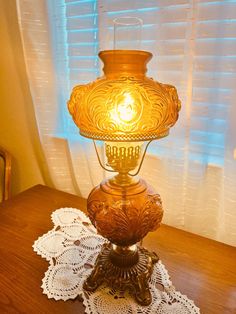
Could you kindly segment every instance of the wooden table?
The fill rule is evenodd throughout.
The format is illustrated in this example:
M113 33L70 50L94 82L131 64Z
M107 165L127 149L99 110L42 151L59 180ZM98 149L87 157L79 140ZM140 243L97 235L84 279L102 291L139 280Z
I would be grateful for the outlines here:
M84 210L87 202L81 198L43 186L37 185L0 205L0 313L50 313L84 313L83 306L79 300L60 301L50 300L43 294L40 287L43 276L48 267L48 262L33 252L32 245L37 238L52 228L50 216L55 209L62 207L76 207ZM169 272L175 287L194 301L196 305L200 307L203 314L215 314L236 313L236 249L232 247L186 232L164 225L157 232L151 233L144 239L144 245L150 250L154 250L158 253Z

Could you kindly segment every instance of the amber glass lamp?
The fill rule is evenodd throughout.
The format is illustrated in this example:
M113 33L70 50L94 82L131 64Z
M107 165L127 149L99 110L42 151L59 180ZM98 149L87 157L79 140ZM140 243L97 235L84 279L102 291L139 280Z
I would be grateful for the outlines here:
M149 52L138 50L122 50L103 50L98 54L104 65L104 75L91 83L74 87L68 104L68 108L82 136L93 139L100 164L105 169L110 172L115 172L114 176L104 181L92 190L88 198L87 207L89 217L99 234L108 239L109 243L104 244L97 258L94 268L84 284L84 290L93 291L100 285L104 283L116 288L127 288L133 293L137 302L143 305L150 305L151 299L148 283L153 270L153 265L159 260L157 255L138 245L148 232L156 230L160 225L163 214L162 202L159 195L144 180L137 177L143 161L147 147L152 140L159 139L168 135L171 127L177 122L180 103L175 87L157 82L150 78L146 77L146 65L153 55ZM105 141L106 166L102 164L96 145L96 140Z

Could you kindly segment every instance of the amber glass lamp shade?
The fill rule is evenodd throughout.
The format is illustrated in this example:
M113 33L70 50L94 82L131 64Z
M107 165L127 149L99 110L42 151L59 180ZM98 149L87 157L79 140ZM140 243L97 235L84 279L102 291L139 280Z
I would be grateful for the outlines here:
M87 207L89 218L100 234L109 240L111 244L105 244L96 261L94 269L84 284L84 290L93 291L104 281L113 287L131 288L137 301L144 306L151 303L151 294L148 287L148 281L152 273L154 263L158 260L157 255L149 252L136 244L149 232L156 230L160 225L163 214L162 203L159 195L144 180L135 178L132 172L144 158L142 151L142 142L150 141L164 137L169 134L169 129L177 122L180 103L176 90L173 86L156 82L145 75L147 70L146 65L152 56L150 52L133 50L110 50L100 52L99 56L104 64L104 76L89 84L76 86L73 90L68 104L68 108L81 135L92 139L105 141L105 152L107 159L107 164L112 170L108 171L119 173L113 177L104 181L92 190L88 198Z
M73 90L68 106L70 112L82 135L89 138L107 141L143 141L152 140L164 137L168 135L170 127L174 125L178 117L178 112L180 108L180 104L175 87L170 85L159 83L145 76L147 70L146 65L153 55L147 51L125 50L109 50L100 52L99 56L104 63L104 76L89 84L76 86Z

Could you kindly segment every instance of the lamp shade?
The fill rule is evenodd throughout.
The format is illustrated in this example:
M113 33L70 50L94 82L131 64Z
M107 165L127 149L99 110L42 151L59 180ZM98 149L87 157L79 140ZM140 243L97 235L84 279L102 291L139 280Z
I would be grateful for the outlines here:
M181 106L175 87L173 86L156 82L152 79L145 76L147 62L151 59L152 54L145 51L131 50L108 50L99 52L100 59L104 62L104 76L91 83L74 87L68 105L68 109L72 116L75 123L78 127L81 135L94 139L108 141L143 141L156 139L168 136L170 127L174 125L178 118L178 112Z

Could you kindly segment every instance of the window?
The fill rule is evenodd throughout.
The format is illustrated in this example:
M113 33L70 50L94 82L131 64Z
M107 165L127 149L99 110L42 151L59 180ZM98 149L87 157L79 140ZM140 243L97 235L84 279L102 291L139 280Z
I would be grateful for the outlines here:
M73 122L69 119L65 104L74 85L83 84L94 80L100 73L100 66L97 56L99 50L113 49L113 34L112 23L113 19L122 16L135 16L143 19L142 42L142 49L153 52L153 59L150 63L148 75L161 82L173 84L177 87L183 106L180 116L180 121L175 128L173 137L169 137L158 142L158 153L164 155L172 147L174 152L182 157L187 152L189 158L202 162L223 165L225 158L225 146L227 142L226 134L230 110L233 105L233 90L236 84L236 1L209 1L201 0L197 1L177 0L138 0L134 1L118 0L82 0L78 1L61 0L57 1L49 1L49 13L52 18L51 26L54 44L54 57L58 80L59 92L59 101L62 107L62 117L64 117L64 132L71 134L77 134L78 132Z

